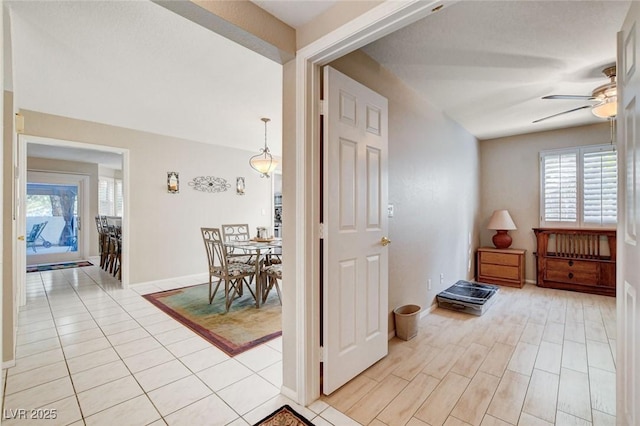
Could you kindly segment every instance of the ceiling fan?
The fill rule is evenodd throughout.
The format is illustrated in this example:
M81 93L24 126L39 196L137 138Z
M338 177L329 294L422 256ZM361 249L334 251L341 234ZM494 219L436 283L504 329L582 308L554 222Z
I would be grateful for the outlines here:
M611 119L615 117L617 113L617 96L616 73L616 66L614 65L606 68L602 71L604 75L610 78L610 82L600 86L593 90L592 95L551 95L543 97L542 99L582 100L596 102L594 105L585 105L562 112L533 121L535 123L583 109L590 108L594 115L601 118Z

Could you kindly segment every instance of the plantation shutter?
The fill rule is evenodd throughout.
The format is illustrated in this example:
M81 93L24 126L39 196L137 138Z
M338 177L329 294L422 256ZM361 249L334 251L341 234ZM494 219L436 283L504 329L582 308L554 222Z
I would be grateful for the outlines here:
M601 151L584 152L583 157L583 220L585 224L615 224L617 221L617 157L615 152L611 150Z
M115 192L114 196L115 210L115 215L122 217L123 215L123 181L120 179L115 179Z
M107 178L99 177L99 189L98 193L99 199L99 215L105 215L110 216L114 215L114 180L111 178Z
M577 155L574 151L565 153L546 153L542 155L543 189L543 213L545 222L577 222Z

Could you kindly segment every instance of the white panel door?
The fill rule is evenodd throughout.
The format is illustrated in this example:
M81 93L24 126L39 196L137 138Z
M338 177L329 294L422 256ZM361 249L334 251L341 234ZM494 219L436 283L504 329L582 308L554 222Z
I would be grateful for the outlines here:
M618 138L619 181L618 252L617 295L618 326L617 335L617 424L632 426L640 424L640 270L640 242L638 236L640 229L640 151L639 130L640 72L637 61L640 57L637 29L640 22L640 3L633 2L618 38L618 64L617 74L619 97L617 122L619 127Z
M329 67L324 67L324 100L327 106L324 123L323 212L325 225L323 279L323 394L331 393L387 354L388 348L388 248L382 244L382 238L387 236L388 227L386 214L387 198L387 99L357 82Z

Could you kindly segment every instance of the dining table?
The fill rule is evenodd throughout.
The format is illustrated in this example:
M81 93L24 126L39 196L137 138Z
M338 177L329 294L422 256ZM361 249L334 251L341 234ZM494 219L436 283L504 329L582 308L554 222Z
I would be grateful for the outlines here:
M272 239L261 239L239 240L227 241L224 244L227 249L240 250L244 251L248 254L255 255L256 260L255 265L256 270L255 274L256 280L256 305L258 309L260 306L262 297L264 278L262 273L263 255L271 253L275 249L283 247L281 238L274 238Z

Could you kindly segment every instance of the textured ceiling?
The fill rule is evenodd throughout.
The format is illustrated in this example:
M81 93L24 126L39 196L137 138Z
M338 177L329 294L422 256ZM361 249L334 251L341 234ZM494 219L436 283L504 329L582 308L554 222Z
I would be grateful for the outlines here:
M364 51L480 139L485 139L602 121L586 109L532 125L534 120L590 103L582 101L541 100L542 96L553 94L590 95L594 88L609 81L601 72L606 65L615 63L616 49L616 33L620 28L630 3L626 1L462 1L371 44Z
M469 1L463 0L363 48L365 52L477 137L484 139L601 122L587 109L533 124L534 120L591 103L576 101L542 100L542 96L553 94L590 95L594 88L609 81L601 72L606 65L615 63L617 32L630 5L630 1L541 1L537 0ZM300 22L306 22L314 11L295 2L265 0L255 2L295 28Z
M89 149L55 146L37 143L29 143L27 146L27 155L30 157L35 157L62 160L76 161L81 162L98 164L116 170L122 170L122 154Z
M276 154L281 151L282 67L148 1L103 2L41 2L7 2L12 12L13 82L19 107L254 151L258 150L263 140L262 116L270 117L269 145ZM553 94L586 94L607 81L600 70L615 61L616 37L630 1L461 1L365 47L364 51L480 139L484 139L599 122L587 109L535 124L531 121L586 104L578 101L540 100L542 96ZM302 25L334 4L334 0L296 2L255 0L257 4L294 27Z
M338 0L250 0L255 4L267 11L292 27L297 28L309 22L327 10L335 4Z
M260 117L272 118L269 128L269 146L275 154L281 154L282 102L282 66L263 57L148 1L73 1L17 1L8 3L11 13L11 36L13 53L13 87L17 104L21 108L125 127L207 143L230 146L257 152L264 143L264 127Z

